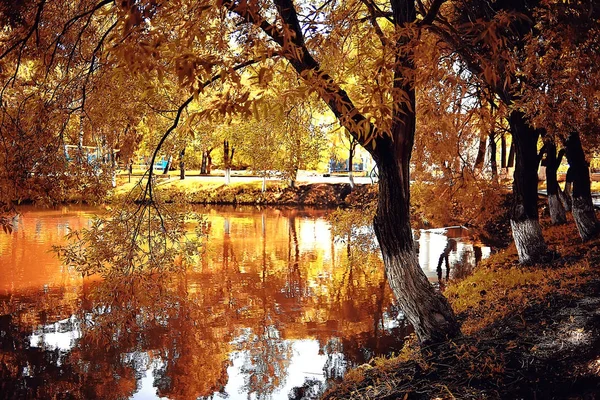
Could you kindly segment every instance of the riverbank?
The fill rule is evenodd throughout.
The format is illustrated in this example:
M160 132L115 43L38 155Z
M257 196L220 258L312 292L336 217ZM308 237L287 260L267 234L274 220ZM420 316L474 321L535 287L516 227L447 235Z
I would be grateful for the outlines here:
M548 264L525 267L519 265L514 245L484 261L474 274L461 281L451 282L445 291L462 325L463 337L435 347L420 348L411 337L399 355L389 358L378 358L348 373L342 383L331 389L324 395L325 399L516 399L596 399L600 390L600 239L582 244L572 220L568 225L558 227L546 226L543 232L551 248L562 255Z
M262 180L232 181L230 185L225 185L222 179L217 180L200 177L194 177L181 180L170 177L166 179L159 177L155 188L161 200L168 203L242 205L273 205L296 206L325 207L343 207L375 201L377 194L377 185L367 184L356 184L353 190L348 183L299 183L294 188L281 181L268 181L266 191L262 192ZM117 200L127 195L135 186L135 182L122 182L113 192L113 199Z

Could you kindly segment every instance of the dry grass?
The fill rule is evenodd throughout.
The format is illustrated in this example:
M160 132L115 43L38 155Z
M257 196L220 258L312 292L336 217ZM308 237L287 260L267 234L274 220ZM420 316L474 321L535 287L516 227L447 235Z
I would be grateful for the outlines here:
M550 268L543 266L529 267L511 266L507 268L496 268L492 266L485 266L479 269L470 277L459 283L450 285L445 293L456 313L466 315L462 328L463 333L471 335L508 316L521 313L533 304L542 302L550 295L565 295L578 296L576 288L592 280L591 268L586 259L576 263L556 268Z
M349 372L342 383L325 394L325 399L480 399L529 398L536 395L540 398L590 398L589 393L597 393L600 383L581 367L596 359L595 349L600 345L600 321L595 316L594 305L600 302L597 289L600 262L599 239L582 244L573 223L556 227L543 223L545 237L551 248L560 252L561 257L544 265L520 266L513 246L491 257L479 266L473 274L461 281L452 282L445 293L462 323L463 337L431 348L419 348L414 338L409 339L401 353L396 356L374 359L368 364ZM563 336L573 331L586 332L590 339L589 343L563 345L573 338Z

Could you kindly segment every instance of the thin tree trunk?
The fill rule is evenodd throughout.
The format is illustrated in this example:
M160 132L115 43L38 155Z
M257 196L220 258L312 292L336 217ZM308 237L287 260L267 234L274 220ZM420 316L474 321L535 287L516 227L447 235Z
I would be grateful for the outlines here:
M230 185L231 166L235 149L232 146L230 151L230 148L229 141L225 139L223 143L224 147L224 166L225 172L224 170L225 178L225 185Z
M297 177L299 168L298 169L297 163L296 166L294 168L290 177L290 186L291 188L295 188L296 186Z
M502 133L501 136L501 169L503 169L503 170L507 168L507 163L506 144L506 137L504 133Z
M486 145L486 141L483 137L479 137L479 142L478 151L474 165L474 169L478 170L482 169L485 157Z
M185 147L180 153L180 160L179 164L180 170L180 180L184 180L185 178L185 164L184 160L185 152Z
M509 150L508 158L507 163L507 168L511 168L515 166L515 143L514 138L513 136Z
M573 182L572 205L572 213L582 240L586 241L592 238L598 234L600 227L596 216L591 194L590 174L589 169L578 133L572 132L566 142L566 154L570 166Z
M353 162L354 154L357 142L352 138L351 137L349 149L348 169L348 173L350 184L351 189L354 189L355 185L353 177Z
M557 171L562 159L564 152L559 153L558 158L556 152L556 147L555 143L549 141L545 143L546 159L546 178L548 201L548 205L552 224L556 225L566 223L566 212L559 196L560 189L557 178Z
M203 175L207 174L207 168L208 154L206 150L202 152L202 157L200 174Z
M497 149L495 139L495 132L492 130L489 134L488 138L489 142L490 157L491 173L493 181L497 182L498 178L497 163Z
M514 173L513 194L513 203L511 215L511 226L520 262L525 264L539 262L549 253L539 224L537 202L538 164L537 141L540 134L525 121L525 115L519 111L512 111L509 117L509 122L516 154L516 164Z

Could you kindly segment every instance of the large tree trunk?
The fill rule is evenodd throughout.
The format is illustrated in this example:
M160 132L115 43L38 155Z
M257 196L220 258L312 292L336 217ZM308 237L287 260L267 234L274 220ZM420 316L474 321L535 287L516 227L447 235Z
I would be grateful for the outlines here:
M546 158L546 177L548 201L548 205L552 224L558 225L566 222L566 212L560 198L560 189L557 178L557 171L563 156L563 152L559 153L558 158L556 152L556 145L552 142L548 142L545 144Z
M509 117L509 122L516 154L516 162L514 174L513 193L514 198L511 215L511 226L520 262L525 264L539 262L549 253L544 240L539 222L537 205L538 161L537 144L539 132L532 128L525 120L524 114L519 111L512 111Z
M356 109L348 94L321 67L306 48L304 35L293 2L289 0L278 0L275 4L284 29L262 30L284 48L283 55L304 80L310 74L323 83L316 90L342 124L350 131L354 138L372 154L378 166L380 175L378 209L374 219L374 229L380 244L388 280L401 308L422 342L439 341L460 334L457 321L446 299L434 289L419 266L413 243L409 219L409 165L415 130L415 81L411 69L415 68L411 52L401 51L413 38L402 29L417 22L415 2L411 0L394 0L390 2L394 23L399 34L393 47L397 49L393 71L392 110L391 116L393 123L389 132L375 132L376 127ZM247 21L261 25L247 7L237 7L238 2L224 1L225 5ZM288 42L294 46L284 46Z
M407 67L414 68L413 62L409 54L399 52L396 56L396 67L394 71L393 88L394 109L392 114L393 122L390 134L376 139L376 147L370 149L379 169L379 190L377 211L374 220L374 228L381 250L387 277L391 288L408 321L412 324L418 337L421 342L439 342L459 335L460 331L458 323L452 309L447 301L430 283L419 265L410 225L410 187L409 168L414 139L416 118L415 111L415 93L414 82L405 75ZM397 24L414 21L416 17L415 1L391 1L394 19ZM409 38L400 36L397 42L398 48L407 43Z
M384 141L387 145L381 144L382 140L378 140L376 161L379 171L379 192L377 212L374 221L374 228L381 250L389 284L408 320L413 326L421 342L436 342L457 336L460 332L454 313L447 301L430 283L419 265L417 255L415 251L410 223L409 169L410 151L400 145L400 151L395 147L401 140L395 137L393 144L391 140Z
M572 213L580 235L585 242L598 234L599 229L599 225L592 200L589 168L585 156L578 133L572 132L566 142L566 153L570 168L571 176L573 180L572 205Z

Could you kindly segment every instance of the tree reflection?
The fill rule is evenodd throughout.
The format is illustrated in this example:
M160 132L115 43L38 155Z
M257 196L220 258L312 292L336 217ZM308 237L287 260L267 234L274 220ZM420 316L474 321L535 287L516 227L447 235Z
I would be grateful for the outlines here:
M269 213L232 218L225 224L212 224L205 259L197 266L180 273L142 274L120 279L86 280L82 286L70 291L62 289L43 294L34 292L0 298L3 307L0 319L0 366L1 392L14 394L14 398L48 398L115 399L131 397L139 388L141 378L151 371L157 394L172 399L208 397L225 390L229 380L228 371L237 355L243 361L238 371L243 377L243 391L258 398L267 398L284 386L293 355L293 340L310 338L318 341L320 352L326 355L325 378L339 378L348 366L366 362L370 356L381 353L397 337L397 316L389 306L391 298L378 257L366 253L358 255L336 250L329 256L329 239L315 250L303 251L303 224L317 224L317 219L299 219L295 211L281 211L273 219ZM62 321L56 335L74 334L68 345L54 347L43 331L55 329L57 321ZM320 386L309 381L297 393L314 391ZM249 230L239 237L241 227ZM33 345L32 332L39 337Z

